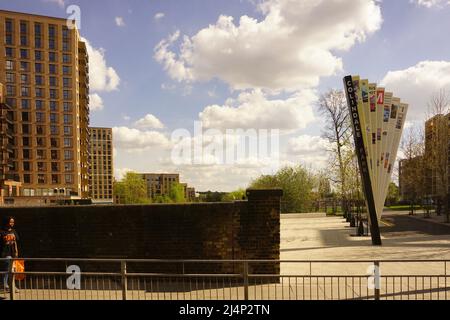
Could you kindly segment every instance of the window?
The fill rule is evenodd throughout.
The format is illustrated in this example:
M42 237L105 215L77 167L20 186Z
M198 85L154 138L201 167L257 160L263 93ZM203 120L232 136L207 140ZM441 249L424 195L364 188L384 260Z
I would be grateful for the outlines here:
M45 174L38 174L38 184L45 184Z
M38 165L38 171L41 172L45 172L46 170L46 166L44 162L38 162L37 167Z
M57 86L57 78L55 77L49 77L49 82L50 86L55 86L53 87Z
M6 95L9 96L15 96L15 87L16 86L8 85L6 87Z
M63 99L66 100L70 100L71 98L71 91L69 90L64 90L63 93Z
M20 45L23 46L27 46L28 40L27 36L25 35L21 35L20 38Z
M73 176L71 175L66 174L65 177L65 183L70 184L74 183L73 182Z
M67 63L66 64L71 62L71 56L68 54L63 54L63 63Z
M10 60L7 60L6 63L6 70L14 70L14 62Z
M57 73L56 69L57 71L56 65L52 64L50 64L49 67L49 73L51 74L55 74Z
M44 60L42 58L42 51L37 51L39 50L35 51L35 59L36 61L40 61Z
M49 39L49 44L48 46L50 50L54 50L56 49L55 40L56 39Z
M49 61L51 62L55 62L57 61L57 57L56 52L49 52Z
M15 74L11 73L6 73L6 82L13 82L11 83L15 82Z
M31 153L29 149L23 149L23 158L26 159L31 159Z
M20 64L20 71L27 71L29 70L29 66L28 62L25 62L21 61Z
M64 171L67 172L72 172L74 167L73 164L74 163L65 163L64 166Z
M29 174L25 174L23 175L24 183L29 184L31 184L31 175Z
M59 144L59 139L57 138L51 138L51 147L54 148L58 148Z
M23 59L28 59L29 55L28 54L28 50L26 49L21 49L20 52L20 58Z
M53 123L57 123L57 115L58 114L52 113L50 115L50 122Z
M24 109L29 109L30 107L30 100L26 99L22 99L21 102L21 108Z
M44 126L41 125L37 125L36 127L36 131L37 135L45 135L45 130Z
M36 139L36 143L38 147L45 147L45 139L41 137L37 137Z
M65 27L63 27L62 34L64 39L67 39L68 38L70 33L69 34L69 29Z
M70 46L68 41L63 41L63 51L70 51Z
M13 32L13 21L11 20L6 20L6 32L11 33Z
M65 102L63 103L64 111L65 112L72 112L72 106L70 102Z
M58 108L57 105L57 101L50 101L50 111L56 112Z
M70 73L70 67L68 66L63 66L63 74L65 75L69 75Z
M72 135L72 127L68 126L64 126L64 135Z
M45 97L44 96L44 89L42 88L37 88L35 89L36 93L36 97L41 98Z
M28 84L29 82L29 76L26 74L21 74L21 84Z
M5 49L5 53L6 57L10 58L14 57L14 49L10 47L6 47Z
M59 176L54 174L52 176L52 184L58 184L59 182Z
M44 84L44 80L43 76L40 75L36 75L35 78L35 84L38 86L43 86Z
M58 90L53 89L49 89L50 97L50 99L56 99L58 98L57 91Z
M6 100L6 104L8 104L10 106L14 108L16 105L16 99L12 98L8 98L7 96Z
M43 123L45 120L45 114L41 112L37 112L36 115L36 122L41 123Z
M35 72L38 73L43 73L43 64L41 63L35 63Z
M73 152L70 150L65 150L64 153L64 160L72 160L73 158Z
M39 23L35 23L35 35L41 35L42 33L42 25Z
M30 138L28 137L23 137L22 140L23 146L26 147L30 147Z
M29 97L30 95L30 88L28 87L21 87L21 96L24 97Z
M68 148L72 147L72 139L70 138L64 138L64 147Z
M54 25L49 25L48 31L49 35L50 38L54 38L56 35L56 26Z
M51 159L54 160L58 160L58 151L56 150L51 150Z
M63 78L63 86L66 88L70 87L70 78Z
M51 164L52 172L58 172L59 170L59 166L57 162L52 162Z
M35 37L35 47L38 48L42 48L42 39L39 37ZM40 58L39 60L41 60Z
M22 127L22 133L25 134L30 134L30 125L26 124L23 124Z
M44 108L44 101L40 100L36 100L35 103L36 110L43 110Z
M51 135L58 135L58 127L53 125L49 127L51 128L50 129Z
M64 114L64 124L71 124L72 122L72 115L66 114Z
M27 23L25 22L21 22L20 25L20 33L22 34L26 34L28 32Z
M13 35L11 34L7 34L5 40L6 45L13 45Z
M44 160L45 158L45 150L37 150L37 159L40 160Z
M31 167L30 162L23 162L23 170L26 171L31 171Z

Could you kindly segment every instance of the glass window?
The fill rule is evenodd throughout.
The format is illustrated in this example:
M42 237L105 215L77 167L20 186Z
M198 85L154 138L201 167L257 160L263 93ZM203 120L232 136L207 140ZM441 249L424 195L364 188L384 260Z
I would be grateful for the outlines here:
M72 106L70 102L64 102L63 104L64 108L64 112L72 112Z
M22 140L23 146L26 147L30 147L30 138L28 137L23 137Z
M56 44L55 39L49 39L49 49L51 50L55 50L56 48Z
M51 159L54 160L58 160L58 150L51 150Z
M38 171L43 172L47 171L46 170L46 166L44 162L38 162Z
M29 78L27 74L21 74L21 83L24 84L28 84L29 82Z
M71 98L71 92L68 90L64 90L63 92L63 96L64 100L70 100Z
M28 54L28 50L26 49L21 49L20 52L20 58L23 59L28 59L29 55Z
M36 115L36 122L41 123L45 121L45 114L41 112L37 112Z
M50 97L50 99L56 99L58 98L57 91L58 90L53 89L49 89Z
M49 77L49 80L50 86L57 86L57 78L52 76L53 77Z
M14 62L10 60L7 60L6 63L6 70L14 70Z
M68 38L70 33L69 34L69 29L67 27L63 27L62 34L64 39Z
M74 183L73 182L73 176L71 175L66 174L65 177L65 183L70 184Z
M44 101L40 100L36 100L35 103L36 109L39 110L43 110L44 108Z
M64 167L65 172L72 172L74 167L73 163L66 163L65 162Z
M63 41L63 51L70 51L70 46L69 42L65 41Z
M22 124L22 133L25 134L30 134L30 125L26 124Z
M44 60L42 58L42 51L40 51L36 50L35 53L35 59L36 61L40 61Z
M45 174L38 174L38 184L45 184Z
M57 115L58 114L52 113L50 115L50 122L53 123L57 123Z
M56 52L49 52L49 61L51 62L55 62L57 61L57 57Z
M37 159L40 160L46 159L45 158L45 150L40 149L38 150L37 151Z
M15 82L15 74L13 73L6 73L6 82Z
M63 74L65 75L69 75L70 73L70 67L68 66L63 66Z
M45 135L45 130L44 126L41 125L37 125L36 127L36 131L37 135Z
M20 71L28 71L29 69L29 64L26 62L21 61L20 64Z
M43 73L43 64L41 63L35 63L35 72L38 73Z
M55 174L52 174L52 184L58 184L59 182L59 176ZM52 171L56 171L58 170L54 170Z
M25 174L23 175L24 183L29 184L31 184L31 175L29 174Z
M44 96L44 89L42 88L38 88L34 89L36 90L36 97L41 98L45 97Z
M42 33L42 25L39 23L35 23L35 35L41 35Z
M42 39L39 37L35 37L35 47L38 48L42 48ZM38 59L41 60L43 59Z
M7 34L5 40L6 45L13 45L13 35L11 34Z
M49 67L49 73L52 74L56 74L57 71L55 70L57 70L56 65L52 64L50 64Z
M31 171L31 166L30 162L23 162L23 170L26 171Z
M54 148L58 148L59 146L59 139L57 138L51 138L51 147Z
M15 87L16 86L8 85L6 87L6 95L9 96L15 96Z
M9 33L13 32L13 21L11 20L6 20L6 32L10 32Z
M50 127L51 135L57 135L58 133L58 127L53 125L51 126Z
M70 150L64 150L64 160L72 160L73 158L73 152Z
M56 35L56 26L54 25L49 25L49 29L48 27L49 32L47 33L49 33L49 37L52 38L54 38Z
M16 99L12 98L8 98L7 96L6 101L6 103L10 106L14 108L16 105Z
M41 137L37 137L36 139L36 143L38 147L45 147L45 139Z
M64 126L64 135L72 135L72 127L68 126Z
M30 107L30 100L26 99L22 99L21 102L21 108L24 109L29 109Z
M58 172L59 170L59 164L57 162L53 162L51 163L52 171L53 172Z
M63 63L69 63L71 62L71 58L70 54L63 54Z
M20 45L23 46L27 46L28 41L28 37L25 35L21 35L20 38Z
M64 147L68 148L72 147L72 139L70 138L64 138Z
M23 158L26 159L31 159L31 153L29 149L23 149Z
M58 108L57 101L50 101L50 111L56 112Z
M26 34L27 32L27 23L25 22L21 22L20 25L20 33L22 34Z
M30 95L30 88L28 87L21 87L21 96L25 97L29 97Z
M6 47L5 49L5 53L6 57L12 58L13 56L14 58L14 49L10 47Z
M41 86L45 85L44 84L44 80L43 76L39 75L36 75L35 77L35 81L36 85Z
M63 85L65 88L70 87L70 78L63 78Z
M66 114L64 114L64 124L71 124L72 122L72 115Z

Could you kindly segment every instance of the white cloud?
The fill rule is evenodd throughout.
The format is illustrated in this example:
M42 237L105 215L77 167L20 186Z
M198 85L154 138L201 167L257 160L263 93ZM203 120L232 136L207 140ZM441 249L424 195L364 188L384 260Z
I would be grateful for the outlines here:
M118 149L126 150L135 152L147 150L151 148L166 148L170 146L170 142L167 137L163 134L159 132L153 131L143 131L126 127L113 127L114 142L114 146Z
M290 139L288 145L288 153L296 155L314 155L321 154L321 155L325 154L327 149L328 149L329 145L328 141L318 136L303 135Z
M415 3L419 5L419 6L423 6L428 8L435 7L441 7L445 5L449 5L450 3L450 1L448 0L410 0L411 3Z
M90 103L89 106L91 111L98 111L103 110L104 106L103 99L96 93L89 95L90 99Z
M135 172L137 171L129 168L114 168L114 175L116 180L119 181L123 179L125 177L126 173L131 172Z
M304 128L315 120L312 106L317 100L316 94L311 90L304 90L299 92L284 100L269 100L266 95L260 90L252 90L254 91L241 93L236 101L229 99L224 106L214 105L208 106L199 115L200 120L202 121L205 128L229 129L239 128L244 129L270 129L293 130Z
M274 90L294 90L318 85L320 77L331 76L342 69L342 60L335 55L335 50L348 50L357 42L363 42L367 36L379 29L382 22L381 11L378 1L372 0L266 0L258 7L264 13L264 19L260 21L248 16L242 16L237 24L231 16L221 16L215 24L201 30L192 37L184 37L178 54L170 49L180 37L179 31L160 42L155 48L155 60L162 64L171 78L178 81L188 81L207 80L218 78L226 82L234 89L263 88Z
M116 17L115 20L116 25L119 27L123 27L125 26L125 22L123 17Z
M109 92L117 90L120 84L120 78L115 69L107 65L105 54L105 50L102 48L97 49L93 47L87 39L82 38L86 45L89 56L89 65L90 87L93 92L103 92L101 91Z
M163 123L156 117L155 116L151 114L147 114L145 117L135 122L135 126L138 128L143 129L163 129L164 127Z
M65 0L43 0L44 2L57 4L60 7L64 7L65 5Z
M403 70L388 72L381 82L388 91L394 92L394 95L401 98L405 102L410 104L408 119L411 121L424 119L428 108L428 102L433 94L443 88L450 88L450 61L423 61L411 67Z
M160 12L156 14L155 13L154 19L158 21L159 20L160 20L165 17L165 14L161 12Z

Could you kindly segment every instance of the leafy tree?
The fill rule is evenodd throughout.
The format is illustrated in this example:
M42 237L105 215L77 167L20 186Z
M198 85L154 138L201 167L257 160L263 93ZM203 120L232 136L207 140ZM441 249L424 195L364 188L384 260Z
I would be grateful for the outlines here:
M395 183L391 182L388 189L388 194L386 200L386 205L389 206L394 205L399 201L400 197L399 192L399 188Z
M283 213L298 212L296 213L307 212L311 207L311 203L313 192L312 192L315 185L315 176L303 166L300 165L295 167L286 167L281 169L274 175L265 175L258 178L252 182L250 187L255 189L276 188L281 188L283 191L282 204L281 209Z
M185 195L184 187L180 184L178 183L174 183L173 185L172 183L169 193L169 197L172 203L184 203L186 202Z
M147 196L147 187L146 183L139 174L132 172L127 172L124 178L120 181L114 183L114 192L116 196L120 199L120 203L125 204L148 204L152 202Z
M237 190L226 194L222 197L222 201L228 202L230 201L234 201L241 200L245 199L246 195L246 191L243 189L239 189Z

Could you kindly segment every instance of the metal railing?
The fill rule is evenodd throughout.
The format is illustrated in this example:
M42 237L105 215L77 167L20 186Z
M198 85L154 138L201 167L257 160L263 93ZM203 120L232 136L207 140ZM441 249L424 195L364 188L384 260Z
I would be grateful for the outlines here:
M336 261L326 260L309 261L299 260L166 260L68 259L24 259L29 270L23 273L16 273L11 262L6 272L7 259L0 259L0 265L4 266L0 275L0 299L21 300L345 300L450 300L449 278L450 260L362 260L355 261L345 260ZM4 290L4 275L8 275L9 290ZM11 281L20 276L25 279Z

